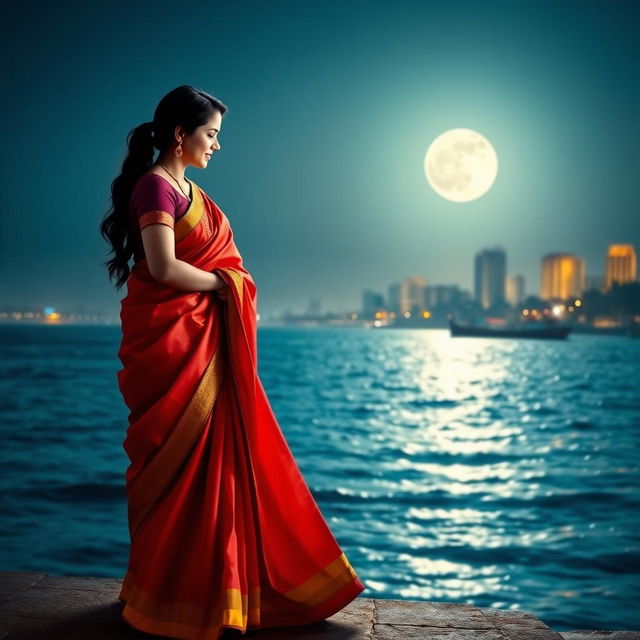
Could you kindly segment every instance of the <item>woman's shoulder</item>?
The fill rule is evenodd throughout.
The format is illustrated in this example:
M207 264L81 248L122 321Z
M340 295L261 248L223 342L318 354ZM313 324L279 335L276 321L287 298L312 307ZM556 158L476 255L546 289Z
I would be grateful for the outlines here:
M141 189L146 191L150 190L154 191L158 191L169 194L173 198L177 198L179 200L182 195L177 190L169 181L159 173L149 170L139 176L134 185L134 191ZM200 188L191 178L187 178L188 181L200 189ZM185 196L184 199L189 200Z
M173 189L172 185L164 178L156 172L150 171L146 171L137 178L134 188L142 185L154 185L155 188L166 189Z
M175 212L179 205L179 201L175 190L168 181L159 175L151 171L147 171L138 178L131 192L130 205L139 215L151 209L167 211L171 213Z
M157 173L151 171L147 171L138 177L132 189L132 196L137 196L141 194L154 194L166 196L177 203L178 199L176 189L163 177Z

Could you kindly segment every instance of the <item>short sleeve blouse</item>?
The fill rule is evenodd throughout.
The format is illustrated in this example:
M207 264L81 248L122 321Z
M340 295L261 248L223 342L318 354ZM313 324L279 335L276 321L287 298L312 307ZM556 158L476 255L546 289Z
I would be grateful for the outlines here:
M168 181L157 174L148 171L140 177L135 185L130 198L130 211L133 231L135 238L134 257L135 261L144 256L144 252L140 231L148 225L155 223L164 224L173 228L176 220L180 219L189 207L190 200L179 193Z

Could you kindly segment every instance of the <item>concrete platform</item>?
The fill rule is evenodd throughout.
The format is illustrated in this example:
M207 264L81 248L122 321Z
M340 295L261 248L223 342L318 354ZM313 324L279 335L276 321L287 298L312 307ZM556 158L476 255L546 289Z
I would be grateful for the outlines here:
M250 631L245 636L259 640L296 639L359 640L476 640L640 640L640 631L574 631L557 633L544 624L531 612L476 607L471 605L441 602L376 599L358 597L340 612L320 623L302 627L287 627ZM131 628L119 617L124 604L117 599L122 581L118 579L56 576L43 573L2 571L0 575L0 640L115 640L135 638L160 638ZM223 637L241 637L241 633L235 630L227 630Z

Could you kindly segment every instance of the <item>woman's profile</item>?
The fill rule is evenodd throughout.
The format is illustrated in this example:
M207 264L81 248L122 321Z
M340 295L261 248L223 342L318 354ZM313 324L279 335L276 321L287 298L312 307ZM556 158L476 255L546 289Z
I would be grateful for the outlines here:
M189 166L205 170L212 156L221 149L218 138L227 106L204 91L183 84L162 97L151 120L130 131L127 137L128 153L111 187L112 206L99 227L115 254L107 264L110 278L117 276L116 288L126 284L126 295L121 301L122 337L118 355L123 367L117 372L118 385L130 414L123 446L130 461L125 474L130 540L129 561L119 598L124 604L121 617L132 627L148 633L193 640L218 639L226 628L241 630L309 624L323 620L346 606L365 588L326 523L292 455L267 398L257 370L257 288L235 244L229 219L203 189L184 175Z

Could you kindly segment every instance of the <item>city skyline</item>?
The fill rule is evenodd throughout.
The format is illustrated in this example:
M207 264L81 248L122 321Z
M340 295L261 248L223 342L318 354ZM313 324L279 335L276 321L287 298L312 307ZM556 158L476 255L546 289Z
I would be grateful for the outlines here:
M584 259L577 255L564 252L542 254L540 261L541 281L537 291L532 291L521 274L508 272L502 264L498 264L498 274L489 273L482 277L482 260L487 257L491 263L495 260L494 254L501 254L499 262L507 260L507 253L501 246L483 247L474 254L475 267L472 276L475 286L466 288L454 283L447 283L428 279L422 274L409 275L396 281L386 283L377 289L360 287L350 307L341 309L328 308L318 296L311 296L297 307L270 311L262 314L266 318L274 319L292 313L307 314L346 314L359 313L369 305L373 307L389 307L394 305L389 301L398 293L393 293L394 288L410 283L423 290L455 289L472 300L481 302L483 307L488 308L500 296L510 305L515 307L528 297L548 300L580 296L583 291L595 289L605 292L614 280L620 283L638 282L638 264L635 246L627 243L608 245L606 255L607 269L602 273L587 273L581 270L578 280L564 268L559 269L565 273L559 276L562 281L573 283L574 292L563 291L564 283L554 288L552 282L542 283L543 275L553 266L546 263L566 260L576 260L584 265ZM85 304L79 304L64 311L53 305L41 305L43 315L52 317L61 313L86 316L96 315L112 318L118 314L111 311L101 310L85 311ZM17 309L16 305L4 304L0 309L0 320L7 320ZM484 288L487 283L492 290L488 296ZM36 308L31 306L30 318ZM424 309L430 305L425 302Z

